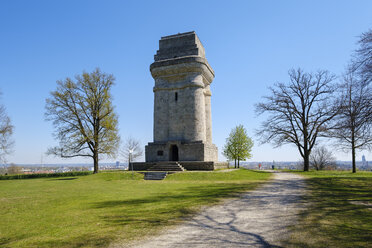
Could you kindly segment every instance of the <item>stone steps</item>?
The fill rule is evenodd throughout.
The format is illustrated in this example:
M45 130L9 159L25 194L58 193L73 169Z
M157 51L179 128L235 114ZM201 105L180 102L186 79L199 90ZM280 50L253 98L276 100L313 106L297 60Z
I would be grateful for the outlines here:
M186 170L178 163L176 162L160 162L148 169L146 170L149 171L165 171L169 172L169 171L173 172L182 171Z
M152 167L149 169L147 170L150 171L184 171L184 169L179 167L171 167L163 166L161 167Z
M144 175L144 180L161 180L165 179L166 175L167 177L167 172L145 172Z

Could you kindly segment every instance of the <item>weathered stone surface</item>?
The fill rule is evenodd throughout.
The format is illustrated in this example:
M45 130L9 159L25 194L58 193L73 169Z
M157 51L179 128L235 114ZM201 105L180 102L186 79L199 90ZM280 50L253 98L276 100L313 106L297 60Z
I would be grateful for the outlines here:
M185 169L190 171L195 170L211 171L211 170L228 168L229 166L227 162L223 162L203 161L179 161L178 163ZM157 164L161 164L165 162L134 162L129 166L129 170L132 170L132 165L134 171L143 171L148 170L157 165Z
M205 57L205 53L204 48L196 34L192 30L192 32L181 33L173 35L162 37L159 43L159 49L154 57L155 62L156 61L170 59L187 56L194 55L202 57Z
M210 85L214 77L214 72L206 60L204 48L201 43L195 32L189 32L163 37L159 42L159 49L154 57L155 62L150 67L151 73L155 81L154 92L154 142L150 143L146 146L146 162L167 161L177 160L182 161L218 161L218 153L217 148L212 142L211 105L211 96Z

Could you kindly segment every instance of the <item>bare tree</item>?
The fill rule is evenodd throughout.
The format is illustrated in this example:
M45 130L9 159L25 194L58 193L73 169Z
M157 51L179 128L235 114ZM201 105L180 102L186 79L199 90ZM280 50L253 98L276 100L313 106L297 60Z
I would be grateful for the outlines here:
M328 168L334 167L335 165L335 158L331 151L330 151L324 146L318 146L320 147L315 147L311 153L310 158L310 165L317 170L322 170Z
M13 139L12 141L12 136L14 128L8 115L7 115L5 107L2 105L0 105L0 161L5 162L5 159L6 155L10 154L12 150L14 143ZM0 94L1 96L1 91Z
M359 49L357 49L354 55L352 63L352 70L359 75L361 79L367 83L371 83L372 81L372 29L370 29L370 30L362 34L358 42L359 46Z
M11 175L16 174L22 174L22 167L20 167L12 163L7 169L7 174Z
M294 144L297 148L304 162L304 171L309 171L309 158L311 151L317 140L327 129L327 124L336 114L337 110L331 102L333 97L332 94L334 90L333 81L335 77L326 71L320 71L314 74L304 72L300 69L295 70L293 69L289 71L290 82L286 83L277 83L274 87L270 87L271 95L263 97L267 100L256 105L256 113L259 115L264 114L268 114L267 120L263 122L257 133L260 137L261 143L273 143L276 148L284 144Z
M131 161L135 161L135 160L143 155L143 151L142 149L139 141L131 137L127 138L121 150L120 149L120 154L127 162L128 160L128 166Z
M50 93L51 97L46 100L46 119L52 121L56 129L55 135L59 142L59 146L50 148L47 153L65 158L78 157L89 157L93 159L94 165L94 173L98 173L98 166L99 156L105 155L115 157L120 140L117 125L118 121L112 105L112 98L110 91L114 83L114 79L113 75L102 73L97 69L91 73L84 73L75 77L75 81L69 78L62 81L57 81L57 90Z
M329 130L329 136L337 139L337 144L342 150L349 151L351 150L352 156L352 170L354 174L356 171L356 150L372 149L372 134L371 130L372 124L372 93L371 86L362 79L361 80L353 70L349 70L349 72L344 76L343 81L339 88L342 92L340 98L342 104L338 115L333 120L332 129Z

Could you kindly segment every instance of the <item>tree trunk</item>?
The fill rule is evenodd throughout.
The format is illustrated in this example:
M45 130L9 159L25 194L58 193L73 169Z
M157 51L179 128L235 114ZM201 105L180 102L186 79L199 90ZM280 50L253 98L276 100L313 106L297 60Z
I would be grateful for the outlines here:
M240 159L238 157L238 168L240 168Z
M303 150L304 158L303 156L304 160L304 171L309 171L309 158L310 154L308 149L308 145L307 132L305 124L304 127L305 125L304 130L305 128L304 137L304 146Z
M99 170L98 165L98 152L94 152L93 156L94 164L94 169L93 173L95 174L98 173L98 168Z
M238 168L236 166L236 159L234 159L234 168Z
M352 149L352 173L356 173L356 165L355 156L356 158L355 147L354 134L352 131L352 141L351 139L352 143L351 141Z
M352 151L352 173L356 173L356 165L355 156L356 156L355 152L355 148L353 146Z
M99 143L99 138L98 140L99 135L100 119L95 117L99 116L99 112L95 112L97 113L94 113L94 142L93 149L94 169L94 174L98 173L99 167L98 163L99 157L98 159Z
M304 171L309 171L309 152L306 150L304 150Z
M304 171L309 171L309 156L310 154L308 148L308 139L307 124L304 119L302 119L303 131L304 129L303 136L303 151L304 167ZM305 113L302 115L305 116Z

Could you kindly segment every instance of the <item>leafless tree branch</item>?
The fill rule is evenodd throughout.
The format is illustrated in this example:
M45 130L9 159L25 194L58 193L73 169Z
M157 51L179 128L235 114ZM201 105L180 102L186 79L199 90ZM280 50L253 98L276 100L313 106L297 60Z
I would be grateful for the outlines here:
M334 102L333 92L335 88L333 82L336 77L332 75L327 71L319 71L314 74L304 72L300 69L295 70L293 69L289 71L289 83L276 83L273 87L269 88L272 94L264 97L265 101L256 105L256 112L258 115L267 114L267 118L262 124L256 133L260 138L261 143L271 143L276 147L286 144L294 144L298 149L300 154L304 160L304 170L309 170L309 156L313 147L316 144L317 138L323 135L327 129L327 124L336 114L338 110Z

